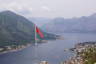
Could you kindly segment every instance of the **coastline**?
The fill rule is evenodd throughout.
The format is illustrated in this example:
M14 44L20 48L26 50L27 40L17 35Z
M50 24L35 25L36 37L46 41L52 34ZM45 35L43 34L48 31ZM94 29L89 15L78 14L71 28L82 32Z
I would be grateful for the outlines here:
M9 52L16 52L22 50L32 45L32 43L29 43L25 45L18 45L17 47L16 45L12 45L12 46L5 46L3 49L2 47L0 48L0 56L1 54L9 53ZM38 40L38 43L46 43L48 40ZM59 37L56 37L56 41L57 39L59 40L59 39L61 40L64 39L63 37L59 36ZM4 48L7 50L4 50ZM15 46L15 48L13 48ZM3 52L2 50L4 50ZM13 47L12 46L13 46Z
M19 46L15 49L9 49L6 51L0 52L0 55L5 54L11 52L15 52L20 51L32 45L33 44L28 44L26 45Z

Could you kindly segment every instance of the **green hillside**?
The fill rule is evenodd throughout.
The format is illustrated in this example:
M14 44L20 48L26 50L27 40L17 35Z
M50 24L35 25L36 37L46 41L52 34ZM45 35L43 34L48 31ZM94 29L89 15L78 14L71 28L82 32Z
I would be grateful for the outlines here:
M33 23L25 18L25 17L18 15L10 11L2 11L4 12L0 12L0 46L13 45L13 44L18 45L29 43L34 43L34 23ZM46 33L44 31L44 35L46 35L45 38L42 39L39 37L41 40L56 39L56 36L52 34Z

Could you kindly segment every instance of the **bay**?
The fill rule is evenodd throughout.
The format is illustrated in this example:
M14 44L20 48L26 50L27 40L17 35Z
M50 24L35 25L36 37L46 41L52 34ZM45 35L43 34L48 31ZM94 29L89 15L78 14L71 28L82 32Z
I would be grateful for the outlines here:
M20 51L16 52L12 52L0 55L0 64L37 64L41 62L39 61L48 61L49 64L59 64L59 63L68 59L74 55L73 53L69 51L65 52L64 53L64 49L66 49L74 47L74 46L76 43L80 43L92 41L96 41L96 34L84 33L62 33L64 34L59 34L62 35L64 38L64 40L58 40L48 41L48 43L46 43L38 44L37 46L33 46L33 45Z

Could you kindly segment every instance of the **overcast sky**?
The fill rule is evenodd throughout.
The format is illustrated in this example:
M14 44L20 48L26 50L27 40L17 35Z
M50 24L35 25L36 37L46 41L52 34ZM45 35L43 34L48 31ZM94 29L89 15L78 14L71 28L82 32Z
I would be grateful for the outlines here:
M0 0L0 11L7 10L11 10L15 12L25 16L28 17L46 17L50 18L59 17L70 18L74 17L87 16L92 15L90 14L96 13L96 0Z

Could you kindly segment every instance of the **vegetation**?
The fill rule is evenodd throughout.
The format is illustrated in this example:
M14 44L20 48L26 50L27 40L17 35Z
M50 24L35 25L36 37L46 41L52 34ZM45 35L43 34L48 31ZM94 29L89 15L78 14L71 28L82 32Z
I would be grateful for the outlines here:
M85 49L81 54L82 59L83 57L84 63L85 64L95 64L96 62L96 47L92 47Z

